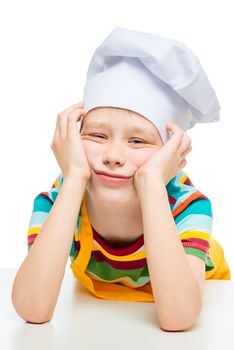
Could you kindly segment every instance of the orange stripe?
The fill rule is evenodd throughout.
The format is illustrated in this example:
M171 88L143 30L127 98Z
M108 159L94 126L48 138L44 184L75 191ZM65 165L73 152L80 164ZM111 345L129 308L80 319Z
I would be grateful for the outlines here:
M201 196L201 192L197 191L195 192L190 196L174 210L172 214L173 214L173 217L177 216L180 212L181 212L194 200L200 197Z

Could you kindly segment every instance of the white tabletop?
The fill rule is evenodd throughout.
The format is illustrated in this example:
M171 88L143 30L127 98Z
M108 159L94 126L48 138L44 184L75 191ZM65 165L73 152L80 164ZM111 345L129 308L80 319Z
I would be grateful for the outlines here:
M18 316L11 302L11 289L17 270L13 269L0 269L0 324L1 328L0 345L0 350L38 350L54 350L71 350L75 349L88 350L146 349L181 350L185 349L194 350L225 349L223 348L234 349L234 281L207 280L205 286L204 305L198 321L191 329L181 332L167 332L160 329L155 313L155 309L152 303L111 301L95 298L74 278L71 271L66 271L52 320L43 324L31 324L26 322Z

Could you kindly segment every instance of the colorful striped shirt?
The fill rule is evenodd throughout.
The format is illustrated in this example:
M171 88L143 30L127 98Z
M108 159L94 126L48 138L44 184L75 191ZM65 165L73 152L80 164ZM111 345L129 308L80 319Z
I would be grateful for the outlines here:
M213 215L210 201L201 191L199 196L191 196L198 191L193 184L184 171L180 171L176 177L172 178L166 187L170 206L178 233L180 237L185 253L197 256L205 262L205 270L210 271L216 267L210 256L209 249L212 242L211 232ZM143 233L139 238L127 247L120 249L114 249L109 246L107 241L98 233L92 228L93 234L92 251L86 272L92 279L105 282L122 284L129 287L136 288L144 285L150 281L149 271L145 254ZM37 195L34 200L33 209L27 234L28 246L29 251L48 215L55 201L63 183L63 176L61 172L48 192L42 192ZM74 234L73 240L70 252L70 259L72 265L80 251L80 244L79 235L82 212L81 207L77 217L77 228Z

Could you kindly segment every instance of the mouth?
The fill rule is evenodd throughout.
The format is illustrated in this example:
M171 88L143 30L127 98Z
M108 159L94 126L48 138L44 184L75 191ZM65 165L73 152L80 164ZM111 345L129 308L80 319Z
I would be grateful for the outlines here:
M96 174L100 175L104 175L108 177L115 178L129 179L133 177L131 176L126 176L118 174L114 174L108 173L104 171L102 171L94 170Z
M94 172L95 172L99 179L100 178L103 182L114 185L116 184L120 184L128 182L131 178L132 180L132 176L128 177L126 177L114 174L112 175L111 173L111 176L105 172L100 172L95 170Z

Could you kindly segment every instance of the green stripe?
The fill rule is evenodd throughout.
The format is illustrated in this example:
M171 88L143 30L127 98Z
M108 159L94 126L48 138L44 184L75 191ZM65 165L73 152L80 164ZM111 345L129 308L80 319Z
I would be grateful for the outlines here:
M87 271L94 273L98 276L99 276L103 279L110 281L114 279L122 277L126 277L126 275L133 280L134 284L135 282L136 284L140 277L149 277L149 273L147 264L146 263L145 267L132 270L126 270L116 269L111 266L106 262L105 261L101 262L97 262L95 258L92 255L91 257L87 267Z
M133 282L132 279L127 276L122 277L122 278L125 282L126 280L128 281L136 287L138 286L139 287L143 285L144 285L150 281L150 280L149 276L142 276L138 279L137 283ZM91 271L89 271L87 270L88 273L92 275L95 279L99 279L98 280L107 282L107 281L101 278ZM119 281L117 282L113 282L113 283L125 285L123 282Z
M198 257L202 259L205 263L206 270L204 271L209 271L216 267L208 257L206 253L202 251L195 248L185 247L184 248L186 254L190 254Z

